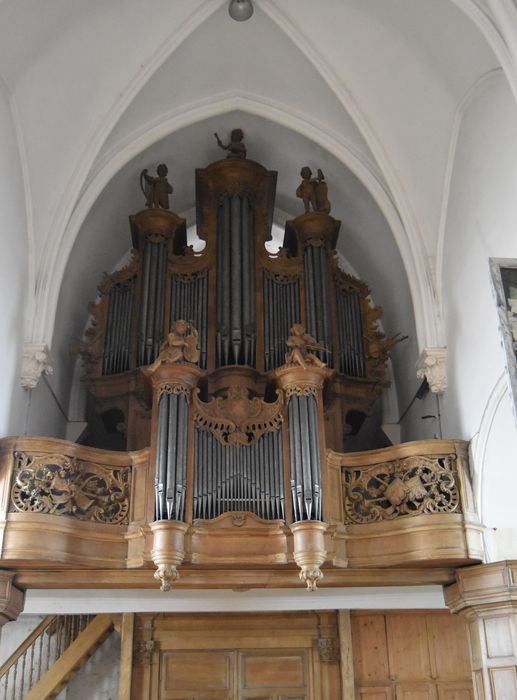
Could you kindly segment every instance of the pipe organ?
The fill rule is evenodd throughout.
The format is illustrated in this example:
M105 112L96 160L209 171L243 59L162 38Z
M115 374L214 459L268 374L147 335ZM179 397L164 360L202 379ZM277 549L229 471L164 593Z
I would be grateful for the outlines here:
M148 500L149 519L155 522L154 558L163 587L175 579L186 523L208 523L229 514L251 513L258 521L279 522L293 528L295 557L310 588L316 585L327 522L335 516L329 503L329 479L325 459L325 448L342 449L349 413L366 417L385 384L384 371L391 344L376 326L382 310L371 306L367 285L340 270L335 249L341 223L332 217L321 170L313 180L309 168L302 168L303 181L297 193L304 201L305 213L286 223L283 247L273 255L264 246L271 236L277 174L246 158L243 150L196 172L197 235L206 245L200 253L187 244L186 222L168 209L168 199L146 192L147 208L130 218L133 249L130 264L102 280L84 355L88 385L100 414L118 408L126 428L128 450L150 445L155 474L153 499ZM152 178L144 171L150 187L171 187L163 177Z

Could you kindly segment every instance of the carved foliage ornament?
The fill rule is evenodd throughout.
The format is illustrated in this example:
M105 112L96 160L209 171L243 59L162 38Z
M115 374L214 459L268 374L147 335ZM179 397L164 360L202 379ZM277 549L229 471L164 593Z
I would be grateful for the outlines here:
M128 522L130 482L130 467L109 468L101 465L58 454L29 454L21 452L14 452L14 481L11 491L11 512L27 512L69 516L85 521L92 521L110 524L124 524Z
M361 524L396 518L400 516L410 516L424 514L460 512L459 494L455 472L455 455L445 455L436 457L415 456L362 468L348 467L343 469L345 513L348 522Z
M277 400L271 404L258 397L249 398L249 393L247 388L243 386L233 386L228 389L226 396L213 399L206 403L199 399L199 389L195 389L193 395L194 417L195 424L199 429L209 431L222 443L235 446L256 444L265 433L277 431L281 426L283 419L282 413L283 399L281 392L277 391Z

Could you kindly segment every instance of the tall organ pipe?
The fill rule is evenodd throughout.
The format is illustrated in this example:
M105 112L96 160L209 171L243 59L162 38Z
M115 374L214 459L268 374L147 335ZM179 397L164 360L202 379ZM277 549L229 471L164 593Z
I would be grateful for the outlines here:
M124 372L129 369L129 349L131 334L131 320L134 301L135 279L133 278L127 282L114 285L110 290L108 297L108 308L103 359L103 374L106 375Z
M290 440L291 484L293 507L293 518L295 522L306 520L321 520L322 516L321 503L322 494L321 483L321 464L317 402L314 396L293 395L289 400L288 407L289 431Z
M328 363L332 340L330 330L328 289L328 258L326 248L322 245L316 246L309 244L305 246L304 255L305 283L306 294L307 326L308 333L315 337L317 341L326 347L327 351L320 351L316 353L322 360Z
M171 393L163 392L160 397L158 408L158 429L156 455L156 477L155 484L156 506L156 519L185 520L185 501L187 458L187 429L188 401L184 393Z
M255 365L255 263L253 233L253 212L247 196L235 195L231 197L225 196L220 203L217 218L217 315L217 365L240 364Z

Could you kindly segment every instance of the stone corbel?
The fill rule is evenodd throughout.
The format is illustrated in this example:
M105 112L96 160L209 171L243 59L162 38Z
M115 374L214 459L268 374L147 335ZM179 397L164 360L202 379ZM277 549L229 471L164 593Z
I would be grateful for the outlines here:
M52 375L54 371L52 365L48 346L45 344L38 344L26 343L24 347L21 374L21 384L24 389L30 390L35 388L43 374Z
M8 571L0 571L0 628L7 622L15 621L23 610L24 604L24 593L13 584L15 573Z
M416 364L417 373L416 374L419 379L426 379L431 391L436 394L441 394L445 392L447 388L447 348L443 347L439 348L424 348Z

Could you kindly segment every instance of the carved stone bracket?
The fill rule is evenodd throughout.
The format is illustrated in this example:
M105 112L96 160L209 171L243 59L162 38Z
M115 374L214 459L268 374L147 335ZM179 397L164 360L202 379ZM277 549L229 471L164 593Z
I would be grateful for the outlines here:
M0 627L8 622L15 621L23 610L24 604L24 592L17 588L13 583L15 574L9 571L0 571Z
M38 344L26 343L24 347L21 374L21 386L25 389L30 390L35 388L43 374L52 375L54 371L51 360L48 346L45 344Z
M443 347L441 348L425 348L422 352L416 364L417 373L417 378L422 379L426 379L432 393L441 394L447 390L447 348Z

